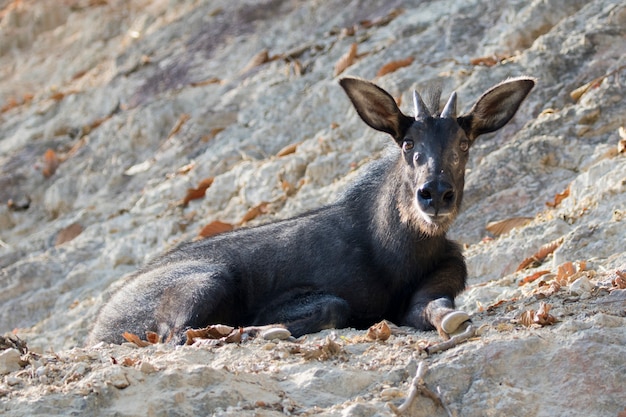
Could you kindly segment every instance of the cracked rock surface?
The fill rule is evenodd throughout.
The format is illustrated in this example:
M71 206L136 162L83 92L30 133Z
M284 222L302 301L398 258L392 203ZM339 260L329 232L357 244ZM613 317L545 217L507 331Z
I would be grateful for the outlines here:
M612 0L461 1L268 0L262 1L188 0L0 0L0 333L14 333L28 345L0 342L0 413L7 416L72 415L392 416L388 403L401 404L420 361L427 361L426 385L440 388L442 400L454 416L621 416L625 415L626 353L626 5ZM124 276L165 250L197 236L208 224L252 225L288 217L333 201L357 174L392 145L390 139L364 126L337 83L344 74L373 80L396 97L410 114L412 90L426 91L434 83L459 95L459 111L466 111L484 90L510 76L536 76L537 85L512 121L499 132L481 137L470 151L463 210L449 234L464 245L470 275L468 287L456 305L471 315L478 334L460 346L428 357L424 348L440 340L436 334L405 329L384 341L367 341L362 330L328 330L299 341L257 339L240 344L173 347L166 345L81 347L99 308ZM408 410L412 416L444 416L448 413L427 397L418 397ZM355 44L357 56L337 77L336 65ZM189 189L196 189L210 183L202 195L183 204ZM382 66L397 61L396 70L377 76Z

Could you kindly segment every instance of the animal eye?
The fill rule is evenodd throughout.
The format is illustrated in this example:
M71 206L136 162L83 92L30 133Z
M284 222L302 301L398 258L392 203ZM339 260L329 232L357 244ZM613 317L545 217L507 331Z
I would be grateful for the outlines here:
M414 147L414 142L411 140L405 140L402 145L402 148L404 152L407 152L413 149Z
M461 151L464 152L468 151L469 147L469 141L465 140L461 141L459 146L460 146Z

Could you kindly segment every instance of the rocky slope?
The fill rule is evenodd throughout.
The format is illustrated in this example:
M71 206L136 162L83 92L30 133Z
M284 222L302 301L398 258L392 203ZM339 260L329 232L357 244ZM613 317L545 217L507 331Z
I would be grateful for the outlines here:
M611 0L464 1L240 1L3 0L0 5L0 328L25 340L29 350L6 341L0 356L0 411L7 416L36 415L393 415L388 403L400 405L420 361L429 367L423 381L434 391L439 387L444 409L422 394L414 400L406 415L501 416L625 416L626 334L626 131L626 5ZM479 335L451 350L427 356L423 347L438 341L437 335L409 330L383 341L369 341L361 331L343 330L312 335L299 343L252 341L239 345L172 348L165 345L82 348L83 341L109 289L148 259L220 222L236 226L287 217L333 200L357 173L390 146L389 138L365 128L338 85L338 73L372 79L392 93L409 113L412 89L424 91L433 83L460 96L460 108L467 110L483 90L510 76L532 75L539 83L511 123L499 133L481 138L471 152L463 211L451 234L465 245L471 283L458 304L472 315Z

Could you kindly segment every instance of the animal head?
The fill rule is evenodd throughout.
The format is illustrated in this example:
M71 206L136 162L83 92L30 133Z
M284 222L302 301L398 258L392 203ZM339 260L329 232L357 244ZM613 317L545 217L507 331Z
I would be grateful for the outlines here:
M374 129L390 134L401 149L402 156L394 173L397 188L396 203L402 221L429 235L444 234L458 213L463 195L465 168L468 158L468 151L478 136L501 129L512 118L535 83L534 79L521 77L504 81L483 93L468 113L457 117L456 104L456 93L452 93L440 115L436 109L430 110L417 92L414 92L414 117L408 116L400 111L391 95L371 82L354 78L342 78L340 83L363 121Z

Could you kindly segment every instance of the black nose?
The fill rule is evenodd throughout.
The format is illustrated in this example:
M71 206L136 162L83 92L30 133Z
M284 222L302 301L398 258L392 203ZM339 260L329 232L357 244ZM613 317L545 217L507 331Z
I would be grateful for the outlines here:
M426 214L444 214L450 211L454 202L455 196L453 187L450 183L443 181L429 181L422 186L417 192L417 199L420 207Z

